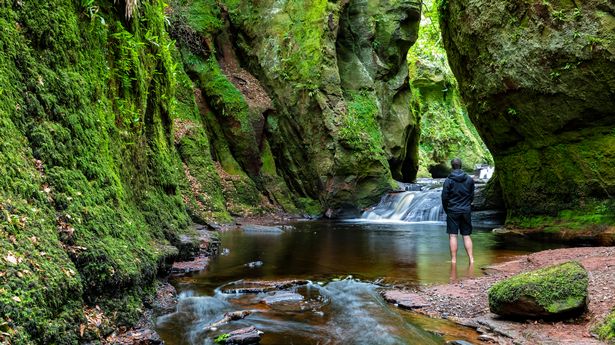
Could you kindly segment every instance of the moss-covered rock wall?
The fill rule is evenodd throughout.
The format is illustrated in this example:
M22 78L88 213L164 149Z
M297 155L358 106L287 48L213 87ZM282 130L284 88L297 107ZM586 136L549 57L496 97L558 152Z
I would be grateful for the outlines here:
M563 209L605 216L599 221L605 221L613 211L612 197L615 192L615 131L615 83L613 77L615 70L615 4L608 0L574 1L488 1L444 0L441 4L441 25L451 67L457 78L471 118L494 157L506 204L512 216L541 214L556 215Z
M100 305L106 319L119 324L133 322L138 316L139 298L168 258L178 254L174 245L191 222L183 206L180 190L184 179L171 131L177 65L171 57L173 45L165 31L162 1L145 2L133 13L135 20L126 19L123 6L109 1L83 2L52 0L48 1L0 1L0 112L2 137L0 171L0 322L11 343L73 343L98 337L105 330L87 323L84 316L89 306Z
M449 66L447 56L442 41L438 18L438 10L437 1L423 1L423 8L420 32L417 42L410 48L407 59L412 97L410 101L410 108L420 119L420 126L421 132L419 149L420 157L419 173L422 177L447 175L450 168L450 160L455 157L461 158L465 169L473 170L476 164L493 164L493 159L470 120L465 106L462 101L457 82Z
M0 342L17 343L69 344L99 339L118 326L134 323L141 314L142 298L150 292L155 276L167 269L171 261L185 255L176 248L190 248L185 242L192 234L191 223L230 222L233 216L249 216L278 210L319 212L308 199L295 198L278 175L268 143L263 139L264 113L272 108L268 99L250 100L226 76L221 65L210 55L181 54L169 34L171 11L162 1L135 2L54 0L50 1L0 1L0 130L3 135L0 158ZM208 11L219 7L208 4L199 10ZM197 42L197 49L208 49L207 43Z
M408 110L409 91L405 58L408 49L416 39L421 9L418 1L387 2L269 1L257 2L223 1L218 6L211 1L190 1L177 1L173 7L186 15L175 23L178 39L186 50L182 54L184 60L206 59L214 70L217 62L227 79L241 91L246 102L247 136L255 137L257 147L251 139L246 147L257 148L251 159L262 159L268 148L278 176L276 184L280 188L285 180L289 194L296 196L293 204L303 208L314 203L309 200L318 200L332 217L376 202L381 194L392 187L392 177L404 180L414 180L418 166L418 118ZM235 117L244 111L234 107L222 112ZM243 90L241 86L249 84L263 89L254 96L254 86ZM258 99L269 98L268 106L259 106ZM235 146L238 142L225 132L228 143ZM250 172L247 162L239 159L240 166ZM245 149L230 147L235 156ZM207 83L201 82L201 88L207 88ZM221 109L213 109L218 117Z

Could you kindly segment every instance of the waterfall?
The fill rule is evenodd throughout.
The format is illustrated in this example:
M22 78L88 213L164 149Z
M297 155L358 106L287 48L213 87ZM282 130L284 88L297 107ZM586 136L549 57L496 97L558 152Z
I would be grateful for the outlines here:
M413 222L434 221L446 221L446 216L441 205L441 189L433 189L425 191L411 191L387 193L382 198L378 205L364 212L361 218L368 220L384 220Z

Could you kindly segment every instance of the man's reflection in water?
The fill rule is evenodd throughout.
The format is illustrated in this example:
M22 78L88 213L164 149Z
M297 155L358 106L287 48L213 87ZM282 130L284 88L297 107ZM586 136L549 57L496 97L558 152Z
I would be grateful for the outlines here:
M455 283L459 281L459 278L457 272L457 267L456 263L452 262L451 262L449 279L449 283ZM468 266L466 271L462 273L464 279L470 279L475 277L475 268L473 263L470 263Z
M451 262L450 273L449 279L449 283L453 283L457 282L458 278L457 277L457 269L456 262Z
M473 262L469 264L467 272L467 277L470 278L474 278L475 274L474 268L474 264Z

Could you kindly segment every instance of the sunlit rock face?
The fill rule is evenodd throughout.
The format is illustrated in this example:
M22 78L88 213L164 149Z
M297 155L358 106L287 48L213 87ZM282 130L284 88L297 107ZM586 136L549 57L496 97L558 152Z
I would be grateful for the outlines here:
M407 68L405 60L408 49L416 40L420 15L420 1L353 1L337 3L314 1L267 1L255 3L226 4L235 37L235 45L243 62L259 79L267 89L274 102L275 110L267 114L267 135L280 172L291 187L297 193L319 199L332 216L377 202L381 194L391 188L392 177L405 180L413 180L417 169L418 121L410 112Z
M615 193L615 4L609 0L575 1L536 1L448 0L441 4L441 25L451 67L457 78L472 120L494 156L506 203L513 215L550 214L565 208L581 209L594 200L604 200L612 197Z

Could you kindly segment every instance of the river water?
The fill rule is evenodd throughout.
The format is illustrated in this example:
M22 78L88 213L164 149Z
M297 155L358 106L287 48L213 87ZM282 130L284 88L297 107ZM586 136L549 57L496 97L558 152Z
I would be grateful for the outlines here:
M179 293L177 312L157 318L157 330L168 345L193 344L213 344L213 339L219 334L251 325L264 332L261 344L444 344L446 340L455 339L475 340L476 334L443 321L430 320L398 309L386 303L378 293L382 286L414 286L422 284L443 283L482 274L480 267L506 260L514 256L555 247L550 245L518 239L511 241L489 231L477 229L473 235L476 264L470 270L461 242L457 266L453 270L449 261L448 240L443 223L370 222L357 220L344 222L322 221L308 221L292 223L292 228L281 232L254 232L235 230L221 233L223 254L213 259L206 271L172 280ZM224 294L221 289L230 283L242 280L308 279L311 283L283 291L252 294ZM207 326L223 317L224 312L247 310L254 312L243 320L234 321L215 330L207 330ZM447 335L440 336L426 330L434 330ZM284 301L275 303L278 296Z

